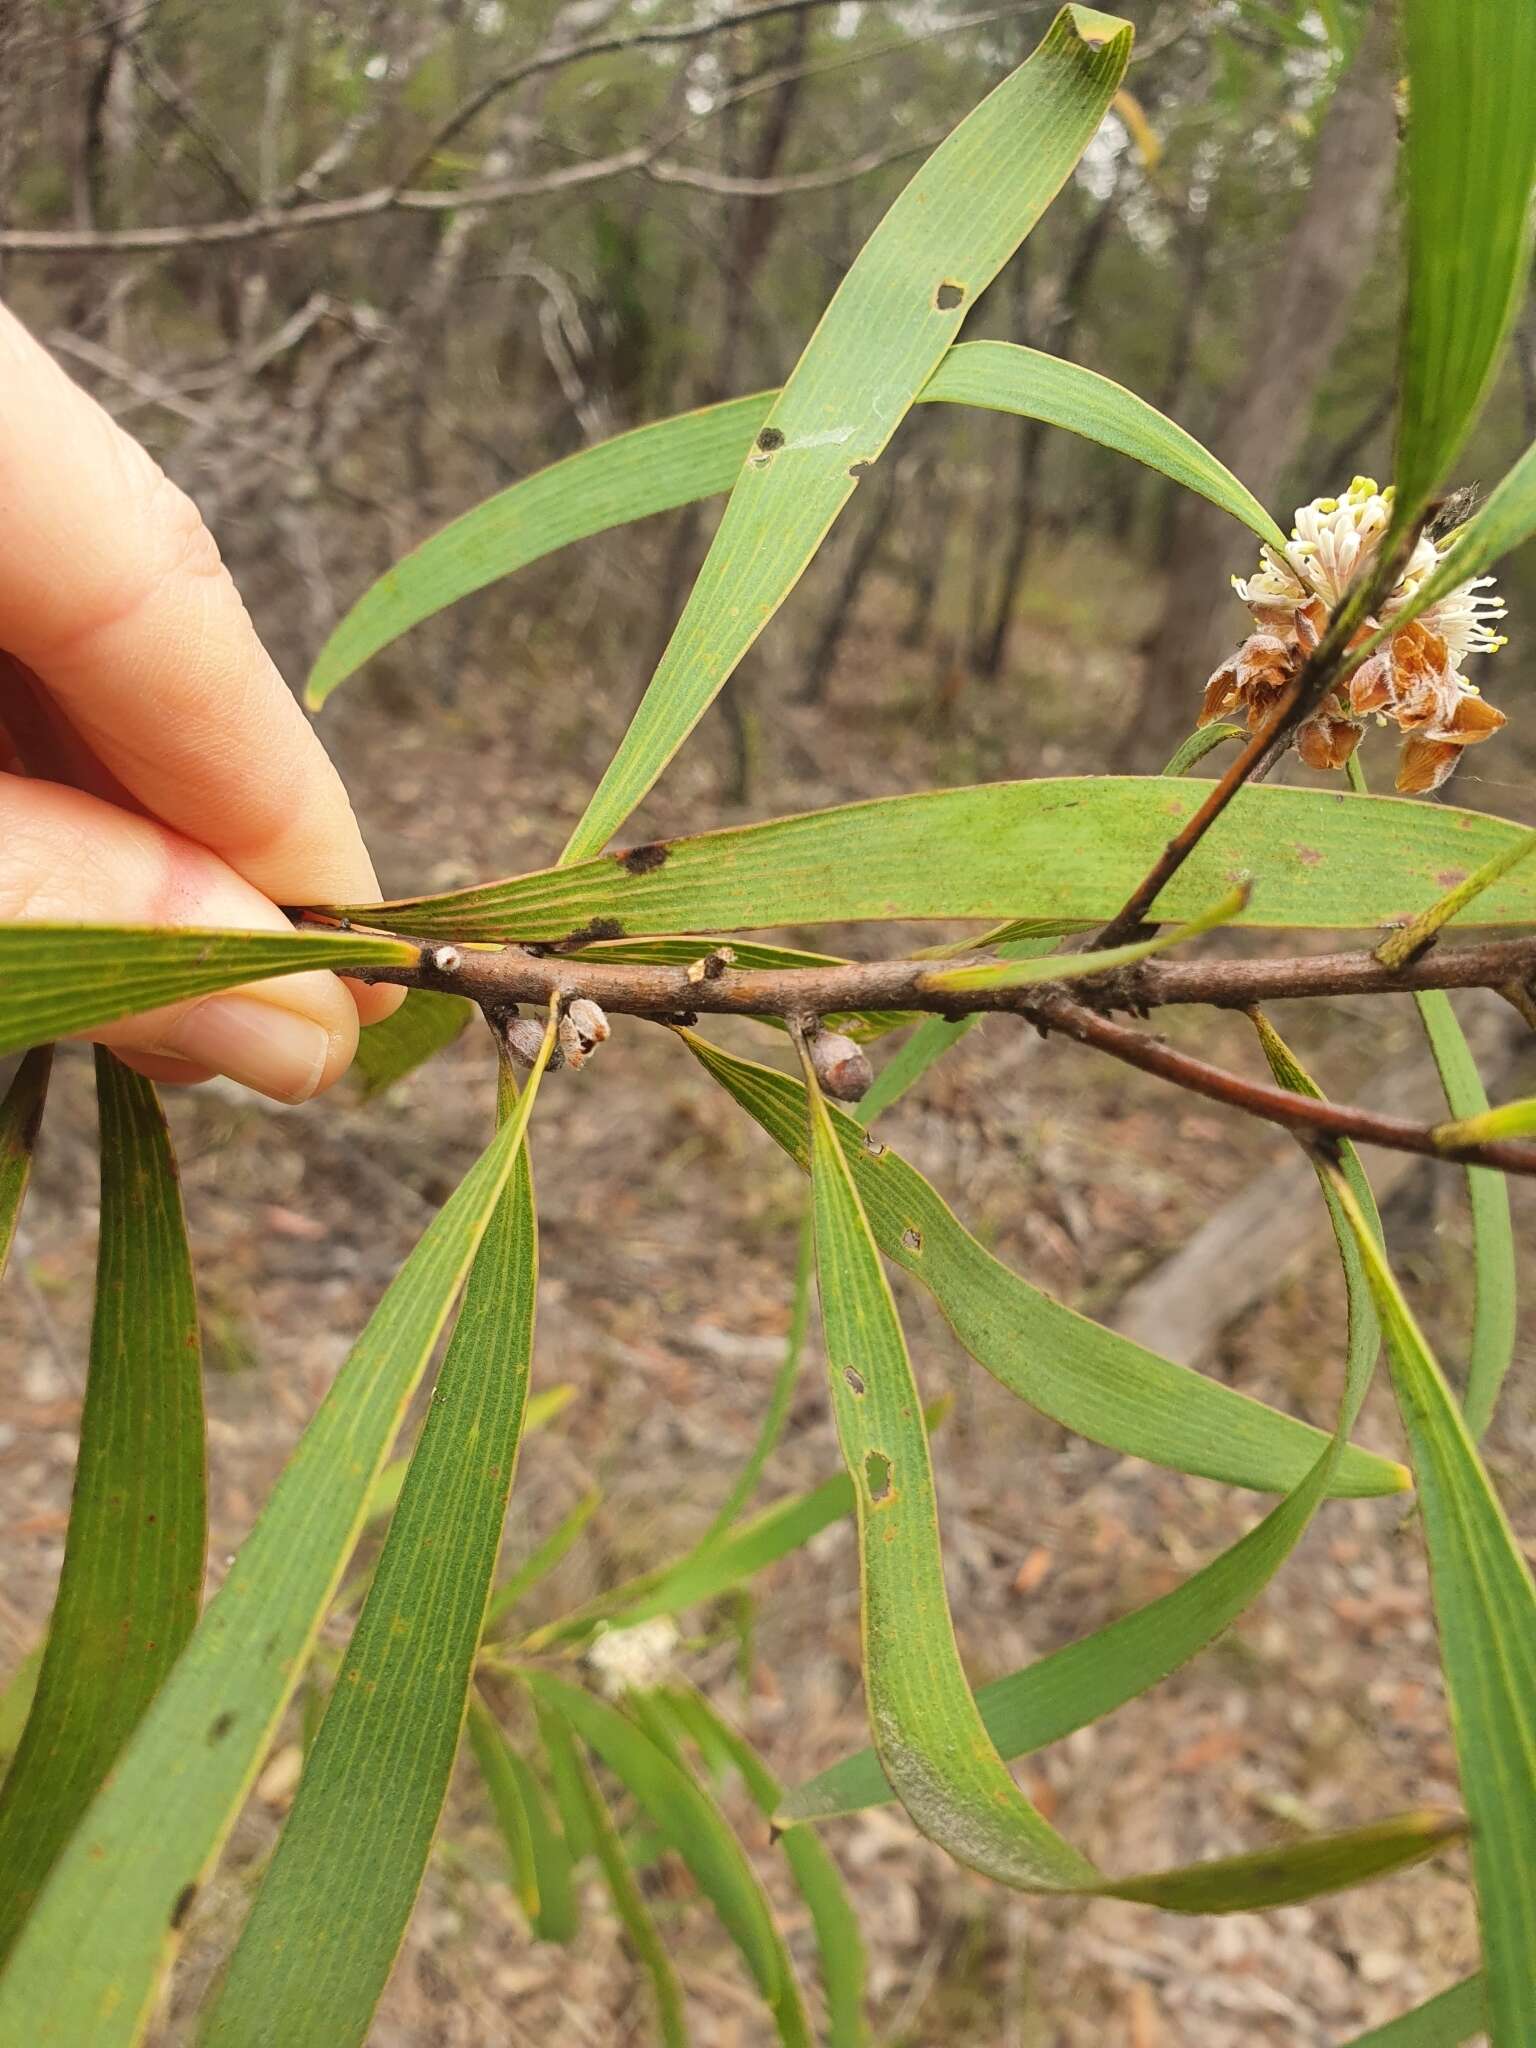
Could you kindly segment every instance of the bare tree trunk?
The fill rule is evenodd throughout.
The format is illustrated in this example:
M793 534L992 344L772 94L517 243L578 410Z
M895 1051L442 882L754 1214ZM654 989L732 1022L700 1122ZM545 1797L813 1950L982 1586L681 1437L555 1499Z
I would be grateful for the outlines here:
M1225 401L1214 448L1262 501L1270 497L1300 446L1315 389L1345 328L1357 283L1366 270L1391 187L1395 125L1390 85L1393 9L1378 6L1322 120L1309 192L1280 257L1261 283L1240 374ZM1186 492L1178 498L1170 553L1171 567L1161 618L1146 643L1144 679L1130 724L1120 737L1119 754L1124 765L1151 766L1164 759L1191 725L1203 682L1239 624L1228 597L1225 570L1247 552L1226 515Z
M1032 418L1022 425L1009 536L990 626L973 662L979 675L994 680L1001 671L1036 523L1039 471L1047 430L1044 422ZM1123 159L1113 187L1080 232L1070 258L1055 311L1046 326L1041 345L1051 355L1069 354L1079 325L1087 293L1114 217Z

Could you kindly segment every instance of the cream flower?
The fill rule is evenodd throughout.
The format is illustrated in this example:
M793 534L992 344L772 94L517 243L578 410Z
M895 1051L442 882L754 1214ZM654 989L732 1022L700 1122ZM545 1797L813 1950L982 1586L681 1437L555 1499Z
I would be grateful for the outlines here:
M1504 600L1491 593L1492 577L1477 577L1442 597L1388 639L1297 731L1294 746L1310 767L1341 768L1355 749L1368 716L1393 720L1407 736L1399 767L1398 788L1419 791L1437 788L1455 768L1462 748L1488 737L1505 721L1460 671L1469 655L1494 652L1506 643L1493 624L1505 614ZM1321 497L1298 509L1284 552L1266 546L1253 576L1231 580L1258 628L1213 674L1206 687L1199 724L1242 707L1251 730L1262 725L1321 636L1346 589L1375 558L1392 520L1392 489L1357 475L1342 497ZM1363 640L1402 610L1450 549L1454 535L1436 541L1421 535L1377 619L1366 620L1357 638Z
M627 1628L606 1630L597 1636L586 1652L586 1660L605 1695L619 1699L626 1691L651 1689L662 1683L668 1675L680 1632L670 1618L658 1617Z

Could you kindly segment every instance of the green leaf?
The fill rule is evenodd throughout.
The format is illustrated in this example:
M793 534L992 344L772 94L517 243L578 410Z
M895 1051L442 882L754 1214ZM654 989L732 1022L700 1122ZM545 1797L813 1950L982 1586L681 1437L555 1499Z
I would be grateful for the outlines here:
M458 517L391 567L346 614L320 652L306 686L306 703L317 710L340 683L401 634L463 597L582 538L730 490L780 394L774 391L742 397L641 427L590 447L521 480ZM1285 538L1253 496L1207 450L1140 398L1087 368L1006 343L978 342L951 347L916 402L965 403L1040 419L1139 460L1208 497L1278 547ZM1217 727L1202 751L1233 729Z
M530 1590L559 1565L574 1544L602 1502L603 1494L594 1487L581 1497L525 1562L493 1593L486 1615L487 1629L517 1607Z
M1185 1367L1159 1357L1064 1307L1001 1265L960 1224L927 1181L887 1146L873 1144L856 1120L828 1107L881 1251L928 1288L967 1351L1006 1387L1068 1429L1131 1455L1258 1490L1287 1491L1302 1480L1326 1446L1325 1434ZM808 1164L803 1087L800 1081L727 1053L692 1033L682 1034L691 1052L802 1169ZM1393 1462L1351 1447L1341 1461L1333 1491L1351 1496L1396 1492L1406 1484L1406 1473Z
M1044 1820L1016 1787L985 1729L960 1660L944 1584L932 1466L919 1397L896 1308L846 1155L813 1078L807 1089L817 1270L832 1408L844 1460L853 1484L859 1541L864 1678L870 1730L888 1780L916 1826L958 1861L1013 1886L1075 1887L1094 1882L1093 1867Z
M1251 892L1244 881L1187 923L1145 939L1089 953L1025 957L932 971L923 977L923 988L963 993L983 989L1035 985L1049 981L1068 981L1130 965L1231 922L1246 908Z
M1356 2038L1347 2048L1456 2048L1484 2030L1486 2024L1484 1986L1480 1975L1462 1981L1401 2017Z
M359 1096L365 1100L375 1097L454 1042L473 1019L477 1006L463 998L423 989L408 990L404 1003L389 1017L360 1031L352 1072L360 1083Z
M591 1840L619 1918L637 1958L651 1983L663 2048L689 2048L682 1985L640 1891L610 1811L590 1766L572 1744L569 1751L575 1766Z
M339 683L402 633L455 601L575 541L730 489L777 393L768 392L742 397L636 429L576 453L520 481L463 514L392 566L343 617L321 650L306 684L305 702L317 710Z
M1370 1381L1380 1341L1378 1325L1352 1234L1330 1200L1349 1292L1349 1338L1345 1380L1336 1429L1326 1448L1292 1493L1241 1540L1167 1595L979 1690L976 1699L989 1735L1007 1760L1030 1753L1096 1720L1155 1685L1203 1648L1247 1609L1286 1559L1331 1488ZM872 1749L835 1764L792 1792L781 1809L782 1819L821 1820L881 1802L892 1795ZM1315 1085L1271 1032L1265 1044L1281 1084L1316 1095ZM1368 1214L1375 1215L1368 1187L1351 1147L1345 1164Z
M1436 1127L1433 1135L1441 1145L1453 1147L1527 1137L1536 1134L1536 1098L1526 1098L1494 1107Z
M705 1550L724 1537L747 1502L752 1498L767 1462L782 1433L797 1386L809 1324L814 1257L809 1213L803 1218L799 1240L789 1328L786 1334L784 1356L777 1371L754 1446L715 1514L698 1547Z
M524 1680L540 1705L562 1716L582 1741L595 1750L628 1789L671 1848L682 1858L737 1946L774 2018L780 2039L790 2048L809 2048L811 2034L791 1962L762 1887L735 1836L707 1792L648 1735L609 1704L544 1672L528 1671Z
M207 1530L201 1365L195 1293L175 1159L153 1086L98 1048L96 1066L101 1152L101 1214L94 1317L73 1498L59 1587L30 1714L0 1801L0 1955L10 1950L45 1881L191 1634L201 1601ZM0 2038L39 2039L39 2033L0 2026Z
M119 1018L192 997L300 971L385 964L408 965L418 957L418 949L397 939L338 933L310 934L25 923L0 925L0 1054L90 1030Z
M567 845L563 861L578 861L601 847L650 789L770 618L787 597L866 471L878 459L957 334L967 313L1058 192L1098 126L1130 58L1130 25L1089 9L1067 5L1032 56L977 107L932 155L892 205L851 266L756 437L681 618L625 737Z
M237 1814L295 1685L364 1520L368 1496L514 1165L522 1131L516 1120L504 1126L430 1225L385 1294L273 1490L263 1513L140 1727L65 1850L0 1982L0 2040L89 2041L92 2048L123 2048L135 2041L190 1904Z
M403 1456L390 1461L379 1473L370 1489L365 1518L369 1524L389 1518L397 1507L411 1461L409 1457ZM522 1435L525 1440L543 1429L565 1409L578 1392L573 1382L563 1382L528 1396L524 1413Z
M572 1857L541 1783L527 1762L491 1724L501 1764L515 1785L518 1799L526 1818L537 1907L531 1923L537 1938L564 1944L573 1940L579 1928L579 1912L572 1880ZM485 1759L481 1741L482 1711L476 1701L471 1710L477 1756L484 1767Z
M1169 837L1202 802L1202 785L1177 778L1083 778L990 784L876 800L678 839L440 896L402 899L367 912L413 932L460 939L564 942L579 936L707 929L719 931L885 919L1038 918L1071 925L1097 923L1116 911ZM1246 873L1256 878L1256 895L1239 922L1251 927L1360 929L1392 923L1442 896L1448 872L1466 873L1526 835L1522 827L1481 814L1391 797L1340 798L1334 791L1264 786L1244 788L1158 898L1157 918L1187 920ZM1478 897L1477 922L1492 926L1536 923L1536 864L1525 863Z
M457 1321L370 1588L282 1835L224 1979L203 2037L207 2048L338 2047L363 2040L403 1938L448 1790L519 1450L533 1344L538 1251L532 1179L525 1144L518 1141L517 1158L476 1253ZM498 1111L501 1123L525 1131L535 1088L519 1096L505 1061L501 1064Z
M846 1475L840 1474L812 1491L775 1504L748 1522L696 1548L671 1565L657 1568L606 1592L528 1636L523 1647L530 1650L580 1638L606 1618L625 1628L658 1616L671 1615L709 1601L807 1543L822 1530L850 1513L854 1502Z
M1016 413L1063 428L1142 463L1221 507L1274 547L1283 549L1287 538L1271 516L1239 480L1190 435L1141 398L1106 377L1050 355L998 341L984 341L951 348L920 395L923 400L972 405Z
M1529 1963L1536 1950L1536 1585L1455 1400L1346 1181L1335 1175L1335 1190L1359 1244L1378 1309L1418 1491L1462 1791L1471 1821L1471 1856L1483 1942L1489 2032L1495 2048L1512 2048L1536 2038L1536 1980Z
M1514 1351L1517 1317L1517 1269L1509 1197L1504 1175L1486 1167L1468 1166L1466 1178L1472 1225L1474 1284L1473 1320L1463 1408L1473 1438L1481 1436L1491 1418ZM1437 990L1418 993L1415 999L1453 1118L1476 1119L1488 1112L1487 1098L1475 1061L1448 995Z
M44 1045L33 1050L22 1060L0 1105L0 1276L4 1273L28 1185L35 1146L42 1119L53 1055L52 1046Z
M1531 198L1536 176L1536 12L1522 0L1404 0L1402 23L1408 75L1405 232L1408 287L1403 333L1396 475L1399 523L1415 518L1455 461L1487 393L1529 269Z
M778 1834L777 1845L785 1856L814 1926L828 2013L827 2048L863 2048L869 2039L863 2013L867 1962L860 1928L836 1864L812 1828L793 1825ZM655 1695L705 1753L718 1749L738 1772L760 1812L771 1821L781 1802L781 1786L746 1739L694 1688L668 1687Z
M1198 728L1191 732L1175 751L1163 771L1166 776L1177 777L1186 774L1218 746L1230 740L1244 740L1247 736L1244 728L1227 723L1216 723Z
M1157 1906L1168 1912L1200 1914L1272 1909L1357 1885L1417 1862L1447 1847L1465 1831L1460 1816L1426 1810L1410 1812L1340 1833L1134 1879L1105 1881L1093 1888L1098 1895Z
M522 1778L512 1767L510 1746L494 1720L478 1699L470 1697L467 1725L471 1747L491 1800L492 1808L506 1848L513 1891L531 1927L537 1920L541 1906L540 1888L535 1868L531 1824L528 1808L522 1796Z
M6 1767L14 1756L31 1710L46 1644L46 1637L35 1644L11 1673L0 1693L0 1772Z

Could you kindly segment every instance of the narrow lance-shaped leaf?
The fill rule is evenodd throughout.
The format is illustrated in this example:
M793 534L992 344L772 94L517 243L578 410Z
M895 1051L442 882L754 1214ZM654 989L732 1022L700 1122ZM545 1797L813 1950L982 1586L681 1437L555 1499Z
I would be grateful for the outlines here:
M1089 1724L1155 1685L1204 1647L1248 1608L1290 1553L1331 1488L1368 1387L1380 1341L1378 1325L1352 1233L1329 1199L1346 1277L1349 1317L1348 1355L1337 1426L1323 1453L1291 1494L1247 1535L1173 1591L1095 1632L979 1689L977 1699L988 1733L1005 1759L1026 1754ZM789 1793L781 1818L824 1819L893 1797L872 1749L839 1762ZM1266 1024L1264 1045L1280 1084L1315 1096L1316 1086ZM1343 1161L1367 1214L1376 1214L1366 1181L1351 1147Z
M1068 981L1130 965L1231 922L1246 908L1252 891L1245 880L1184 925L1148 938L1090 953L1020 957L932 971L923 977L924 988L962 993L992 988L1036 985L1048 981Z
M335 2048L364 2040L421 1883L453 1767L520 1445L532 1353L537 1272L537 1228L526 1142L518 1142L517 1158L476 1253L454 1331L369 1591L281 1838L216 1999L204 2037L208 2048ZM525 1132L538 1075L519 1097L506 1061L501 1062L498 1112L502 1124Z
M946 1600L926 1439L921 1433L911 1370L888 1285L844 1155L818 1091L809 1090L818 1263L833 1408L859 1507L865 1685L872 1733L888 1779L915 1823L957 1859L1022 1890L1113 1896L1181 1912L1242 1911L1288 1903L1359 1882L1430 1855L1461 1831L1459 1816L1412 1812L1333 1836L1210 1863L1128 1878L1104 1877L1052 1830L1019 1793L986 1731L959 1662Z
M1447 473L1479 412L1529 271L1531 195L1536 178L1536 11L1521 0L1404 0L1402 23L1407 62L1406 187L1405 226L1408 289L1403 331L1396 474L1399 520L1414 519Z
M306 687L306 703L317 710L340 683L407 630L464 597L582 538L730 490L779 394L776 390L738 398L634 429L560 460L501 491L433 534L370 586L334 630L317 658ZM1011 344L982 342L955 344L917 397L919 403L961 403L1017 413L1075 433L1146 464L1230 511L1263 539L1282 546L1284 537L1261 505L1207 450L1146 402L1093 370Z
M1354 2039L1347 2048L1457 2048L1483 2032L1486 2022L1483 1979L1479 1975L1462 1981L1399 2018Z
M90 1030L122 1017L219 990L306 970L380 965L408 965L418 957L418 949L397 939L340 933L282 933L25 923L0 925L0 1054Z
M573 1939L580 1921L572 1881L572 1855L537 1777L478 1699L471 1701L469 1719L472 1747L491 1796L517 1872L519 1854L525 1851L528 1861L522 1881L531 1928L539 1939L565 1943Z
M263 1758L363 1524L370 1491L516 1160L522 1129L516 1120L504 1126L428 1228L387 1291L280 1478L256 1526L112 1775L77 1828L0 1978L0 2041L90 2041L92 2048L124 2048L135 2041L198 1885L214 1860Z
M859 1924L836 1865L813 1829L793 1825L777 1834L777 1846L784 1854L810 1914L815 1931L828 2016L827 2048L863 2048L869 2037L863 2014L867 1961ZM721 1750L742 1778L759 1811L771 1820L781 1802L780 1785L747 1740L721 1716L696 1688L669 1687L657 1696L701 1748Z
M28 1185L36 1141L41 1124L52 1061L52 1046L42 1046L28 1053L18 1067L0 1107L0 1276L4 1273Z
M531 1927L536 1922L542 1905L535 1867L530 1819L518 1778L510 1763L510 1748L492 1716L478 1699L470 1698L467 1725L470 1746L492 1804L492 1809L507 1853L512 1889Z
M530 1590L555 1569L573 1546L602 1502L603 1494L594 1487L582 1496L545 1539L493 1594L487 1610L486 1625L488 1629L517 1607Z
M960 1659L944 1585L931 1459L917 1391L897 1312L851 1172L806 1058L817 1273L834 1421L854 1491L859 1540L864 1678L871 1733L889 1782L917 1827L962 1863L1015 1886L1075 1887L1094 1881L1092 1866L1044 1820L1016 1787L985 1730Z
M1304 1478L1326 1446L1326 1435L1189 1368L1164 1359L1071 1311L1006 1268L969 1235L928 1183L891 1149L868 1138L858 1122L829 1105L827 1114L843 1148L881 1251L928 1288L967 1351L1006 1387L1065 1427L1134 1456L1260 1490L1288 1491ZM808 1164L803 1086L793 1078L723 1051L693 1033L682 1033L689 1050L802 1169ZM1394 1492L1408 1483L1402 1467L1351 1446L1341 1461L1332 1490L1344 1494Z
M677 839L441 895L347 908L346 914L437 937L568 943L658 931L730 931L865 920L963 918L1049 920L1057 929L1097 923L1117 910L1167 839L1200 805L1201 786L1181 779L1070 777L935 791L870 801ZM1237 922L1255 928L1363 929L1396 922L1443 896L1447 873L1462 875L1526 836L1524 828L1486 815L1387 796L1340 802L1333 791L1264 786L1244 788L1157 899L1159 920L1188 920L1246 875L1256 878L1255 896ZM1536 863L1526 862L1479 896L1468 923L1496 926L1536 923Z
M1058 192L1099 124L1128 61L1133 31L1120 20L1076 5L1063 8L1034 54L982 102L926 162L885 215L847 273L754 441L679 623L627 732L566 847L564 860L577 861L600 848L646 794L800 576L869 466L875 462L948 349L967 313Z
M1273 546L1283 549L1286 538L1272 517L1247 488L1190 435L1146 401L1107 378L1041 352L998 341L984 341L951 347L920 395L922 401L963 404L1012 412L1062 428L1130 457L1212 501Z
M391 1016L360 1031L353 1069L364 1100L377 1096L459 1038L475 1016L475 1005L463 998L423 989L408 990L405 1001Z
M679 1977L643 1898L606 1801L591 1768L574 1744L568 1745L595 1855L602 1869L616 1911L640 1963L650 1981L663 2048L688 2048L683 1989Z
M1517 1267L1508 1188L1503 1175L1489 1168L1468 1166L1466 1178L1472 1225L1474 1294L1471 1338L1463 1404L1467 1425L1474 1438L1480 1437L1491 1419L1513 1355L1517 1316ZM1488 1111L1487 1098L1476 1063L1448 996L1439 990L1419 993L1415 999L1452 1115L1458 1119L1476 1119Z
M99 1048L96 1059L101 1151L101 1215L94 1317L74 1491L60 1582L32 1708L0 1800L0 1952L9 1951L45 1880L191 1634L201 1598L207 1531L201 1365L195 1293L175 1159L153 1086Z
M1536 1585L1458 1406L1347 1183L1335 1176L1335 1191L1358 1241L1378 1309L1417 1484L1462 1791L1472 1824L1471 1855L1483 1941L1488 2025L1493 2048L1518 2048L1536 2038L1536 1979L1529 1964L1536 1951Z
M708 1793L653 1738L609 1704L542 1671L528 1671L524 1681L542 1708L560 1715L626 1786L671 1848L680 1855L739 1950L773 2016L780 2039L789 2048L810 2048L811 2032L790 1958L762 1887L740 1845Z

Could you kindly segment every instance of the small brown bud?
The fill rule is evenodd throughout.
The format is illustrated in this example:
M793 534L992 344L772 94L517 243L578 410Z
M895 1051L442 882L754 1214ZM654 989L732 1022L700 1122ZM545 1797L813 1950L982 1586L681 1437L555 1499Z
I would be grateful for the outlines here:
M610 1025L601 1007L591 1000L582 998L572 1002L561 1018L558 1027L558 1041L566 1063L574 1070L579 1070L599 1045L610 1036Z
M867 1055L857 1043L842 1033L818 1029L808 1035L807 1045L812 1067L823 1093L839 1101L857 1102L874 1082L873 1070Z

